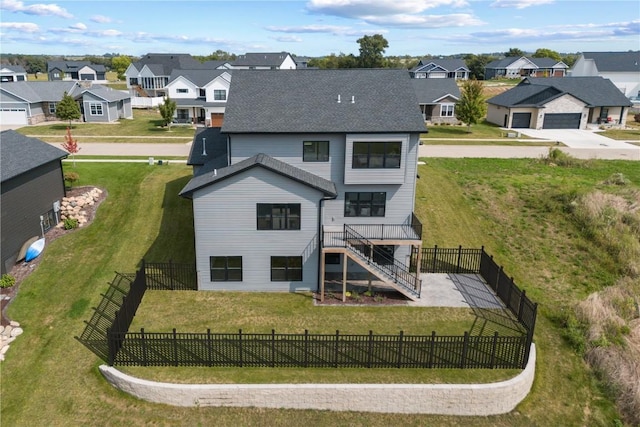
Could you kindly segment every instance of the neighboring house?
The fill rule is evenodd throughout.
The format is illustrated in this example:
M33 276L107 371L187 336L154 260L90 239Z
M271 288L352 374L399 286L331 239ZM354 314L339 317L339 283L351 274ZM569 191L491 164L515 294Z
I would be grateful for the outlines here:
M4 274L11 269L23 244L32 237L39 236L53 228L59 221L58 213L61 201L65 194L64 180L61 161L68 153L38 139L24 136L12 130L0 132L0 157L1 193L0 197L1 215L1 243L0 252L2 256L1 273Z
M425 121L429 123L438 124L446 123L451 124L456 124L459 122L455 114L455 107L460 98L461 94L459 88L454 79L441 79L435 80L427 78L415 78L411 81L415 92L421 112Z
M296 56L293 58L296 64L296 69L304 69L308 68L308 64L311 59L312 58L300 56Z
M465 80L469 78L470 72L465 63L462 59L421 59L416 67L410 70L411 77L418 79L436 78L440 79L444 78L459 79Z
M6 82L23 81L27 81L27 74L25 70L22 66L16 65L0 65L0 82L4 83Z
M277 52L275 53L245 53L247 54L237 56L236 60L232 64L234 69L274 70L279 69L296 69L296 62L290 54L286 52Z
M570 77L589 76L599 76L610 80L629 98L640 99L640 51L630 51L626 52L583 52L570 70Z
M233 72L233 95L228 100L221 136L211 136L218 148L209 147L209 137L195 136L190 160L197 172L179 194L193 200L198 290L280 291L323 290L326 273L367 278L370 273L411 298L419 298L419 271L410 271L408 267L412 249L421 245L421 226L413 213L415 194L419 137L427 129L416 103L410 77L405 70L310 70L286 73L275 71L254 72L241 70Z
M624 127L631 102L620 92L610 80L599 77L565 77L563 78L526 78L515 87L488 100L487 121L508 128L557 129L586 129L588 124L606 123Z
M50 120L57 120L56 113L56 106L66 92L77 100L83 113L83 120L87 122L111 122L119 119L132 117L130 96L124 92L118 91L99 85L94 85L89 82L63 81L44 81L40 82L30 81L6 83L0 85L0 120L3 124L24 125L31 125Z
M508 78L531 77L562 77L566 75L568 67L564 62L549 58L536 58L535 57L509 57L491 62L485 66L485 80L489 80L493 78Z
M125 72L127 86L132 96L157 97L166 95L165 87L169 81L171 75L174 70L187 69L200 69L208 67L194 58L189 54L168 54L148 53L138 61L131 63ZM209 67L215 68L219 66L218 61L209 62Z
M104 65L94 64L88 61L47 61L47 70L49 81L64 80L86 80L106 83L106 69Z
M210 126L221 127L228 97L232 71L220 69L208 70L204 69L190 70L173 70L164 92L177 104L175 121L179 123L204 123Z

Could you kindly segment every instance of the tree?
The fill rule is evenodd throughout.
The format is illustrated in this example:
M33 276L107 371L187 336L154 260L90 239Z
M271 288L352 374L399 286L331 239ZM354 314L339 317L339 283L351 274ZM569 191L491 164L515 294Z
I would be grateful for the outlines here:
M362 68L378 68L384 66L384 58L383 54L388 46L388 42L381 34L376 34L372 36L366 35L356 41L360 44L358 62L358 66Z
M524 51L523 51L518 48L510 48L508 52L505 53L505 56L508 57L520 57L525 56L525 55Z
M128 56L117 56L112 59L111 64L112 68L117 74L120 80L124 79L124 73L131 63L131 58Z
M65 142L60 145L72 155L73 162L73 166L75 169L75 154L81 149L78 145L77 139L74 139L71 134L71 130L70 127L67 127L67 132L65 136ZM65 175L65 180L69 180L66 177Z
M56 117L61 120L69 122L69 127L70 129L72 120L80 119L81 115L80 109L76 101L65 91L61 100L56 106Z
M487 107L484 95L483 94L483 86L482 82L475 80L465 80L462 84L462 92L461 97L455 107L456 117L459 120L468 125L467 132L471 134L471 125L476 124L486 115Z
M484 54L480 55L468 54L464 58L466 64L470 71L470 77L473 79L480 80L484 79L485 67L486 65L496 59L495 57L488 55Z
M562 59L561 55L557 52L549 49L544 48L540 48L536 50L536 51L532 56L535 58L551 58L557 61L562 61Z
M169 96L166 96L163 103L159 105L159 110L162 117L164 121L164 125L169 127L170 129L177 106L175 101L171 100Z

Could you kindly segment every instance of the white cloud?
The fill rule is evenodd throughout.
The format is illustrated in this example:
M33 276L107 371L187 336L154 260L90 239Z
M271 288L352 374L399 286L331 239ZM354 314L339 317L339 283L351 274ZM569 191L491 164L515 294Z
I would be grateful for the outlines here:
M463 7L469 4L466 0L310 0L307 4L307 8L311 11L329 15L333 15L350 18L360 18L364 16L398 14L415 14L420 13L426 10L443 6Z
M0 9L16 13L20 12L26 14L44 16L57 16L65 18L71 18L74 16L56 4L45 4L41 3L25 6L22 1L12 0L1 0L0 5Z
M358 35L364 33L350 27L329 25L308 25L304 26L293 26L289 27L277 26L271 26L265 27L268 31L275 32L300 34L311 33L324 33L336 35Z
M496 8L509 8L524 9L529 7L545 5L546 4L553 4L556 0L496 0L489 6Z
M91 20L92 21L98 23L111 23L112 21L113 20L109 17L102 15L95 15L90 18Z
M273 38L273 39L280 42L291 43L291 42L295 43L299 43L303 41L300 37L292 35L289 35L285 36L277 37Z
M87 30L87 26L85 24L81 23L77 23L72 25L70 25L68 29L80 31L85 31Z
M399 14L390 16L378 17L365 17L362 19L369 23L396 27L409 28L440 28L453 27L476 26L482 25L485 23L472 15L466 14L438 15L409 15Z
M117 30L111 29L103 31L101 31L96 33L102 36L112 37L116 37L122 35L123 33Z
M0 22L0 28L17 31L31 33L35 33L40 31L39 27L36 23L13 22Z

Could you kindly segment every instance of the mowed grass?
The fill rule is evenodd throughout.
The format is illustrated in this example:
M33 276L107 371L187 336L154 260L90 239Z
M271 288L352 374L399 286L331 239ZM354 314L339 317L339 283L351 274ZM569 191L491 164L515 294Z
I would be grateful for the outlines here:
M133 119L121 119L114 123L88 123L72 122L72 136L82 142L161 142L166 143L170 142L183 143L192 139L195 131L191 126L173 126L169 129L162 126L162 118L156 110L133 109ZM29 136L37 136L47 142L62 142L67 129L67 123L57 123L45 125L29 126L19 128L17 132ZM144 137L152 137L146 141ZM117 137L127 137L118 140Z
M9 316L21 322L26 332L13 344L2 366L2 423L10 426L57 425L309 425L328 426L341 425L402 426L443 425L515 426L544 425L613 425L618 416L604 387L565 340L564 315L589 293L614 283L619 268L604 250L593 244L569 219L566 206L576 194L603 187L603 181L613 173L622 172L636 188L640 188L640 170L635 162L611 161L591 161L587 167L571 168L551 167L532 160L432 159L420 167L415 209L423 222L425 245L478 247L483 244L532 299L540 303L535 340L538 351L537 372L533 390L514 413L491 417L456 417L312 411L218 408L178 408L138 401L108 386L96 369L101 361L72 337L80 333L115 271L133 272L140 258L186 262L193 259L193 234L188 231L191 223L190 202L175 196L192 174L189 167L172 165L163 169L140 164L77 164L83 184L91 182L108 190L108 195L91 226L76 231L48 245L37 270L22 284L19 295L9 308ZM459 382L492 381L513 376L513 371L442 370L362 370L315 371L330 383L349 374L357 382ZM242 374L247 382L264 382L308 376L308 370L247 369L239 373L224 369L164 368L127 368L127 372L182 382L237 382ZM174 319L165 319L163 325L181 324L192 329L206 324L214 330L215 323L188 324L192 308L175 299L172 292L149 292L158 304L181 307ZM406 326L395 321L389 323L389 330ZM379 319L384 317L391 307L380 308ZM230 319L233 315L226 306L224 315ZM287 295L304 301L305 295ZM267 311L255 316L278 315Z

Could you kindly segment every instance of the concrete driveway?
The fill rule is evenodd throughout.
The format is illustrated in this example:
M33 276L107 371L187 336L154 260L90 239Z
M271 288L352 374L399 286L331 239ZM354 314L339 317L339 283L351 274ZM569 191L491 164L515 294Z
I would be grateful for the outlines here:
M530 137L546 140L558 141L570 148L609 149L638 149L638 147L622 141L615 140L602 136L595 132L590 130L568 129L517 129L520 133Z

